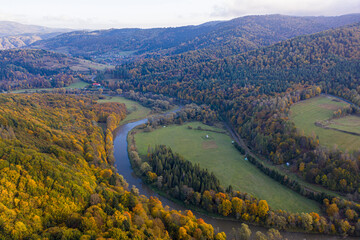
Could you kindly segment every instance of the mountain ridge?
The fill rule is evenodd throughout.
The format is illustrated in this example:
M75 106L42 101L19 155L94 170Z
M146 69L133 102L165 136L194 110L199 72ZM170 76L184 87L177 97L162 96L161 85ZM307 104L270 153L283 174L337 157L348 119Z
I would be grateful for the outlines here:
M37 41L54 37L65 32L72 31L72 29L58 28L51 28L42 26L34 25L29 25L11 21L0 21L0 50L4 50L8 49L19 48L27 46Z
M57 32L61 33L69 31L73 31L73 29L59 28L52 28L43 26L28 24L24 24L12 21L0 21L0 37L13 36L28 34L45 34Z
M115 29L100 30L89 32L79 31L62 34L56 37L45 40L35 42L29 47L51 50L101 61L117 61L128 60L141 57L171 55L194 50L205 49L214 51L215 57L222 57L230 55L234 53L241 53L261 47L266 46L291 38L302 35L310 34L358 22L360 22L360 14L355 14L332 17L298 17L282 15L272 15L248 16L237 18L227 21L211 22L198 25L194 25L172 28L164 28L142 29L137 28Z

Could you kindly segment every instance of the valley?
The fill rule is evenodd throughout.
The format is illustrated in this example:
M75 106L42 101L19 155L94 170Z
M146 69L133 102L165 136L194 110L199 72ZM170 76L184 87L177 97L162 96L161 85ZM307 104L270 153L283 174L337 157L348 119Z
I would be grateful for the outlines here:
M0 239L212 239L216 240L233 239L318 239L359 238L360 231L360 14L320 17L304 17L270 14L238 17L233 19L180 27L134 28L87 30L55 29L4 22L0 36L10 50L0 50Z

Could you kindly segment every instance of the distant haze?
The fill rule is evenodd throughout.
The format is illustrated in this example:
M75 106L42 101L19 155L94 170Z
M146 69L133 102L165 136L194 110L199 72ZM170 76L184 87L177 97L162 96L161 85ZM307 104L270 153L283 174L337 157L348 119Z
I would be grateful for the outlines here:
M340 15L360 12L360 0L180 0L94 0L20 0L13 0L11 1L2 1L0 11L0 20L15 21L27 24L33 24L51 27L63 28L92 29L135 27L147 28L154 27L166 27L199 24L209 21L218 20L223 20L247 15L262 14L272 14L276 13L283 14L301 16L327 16Z

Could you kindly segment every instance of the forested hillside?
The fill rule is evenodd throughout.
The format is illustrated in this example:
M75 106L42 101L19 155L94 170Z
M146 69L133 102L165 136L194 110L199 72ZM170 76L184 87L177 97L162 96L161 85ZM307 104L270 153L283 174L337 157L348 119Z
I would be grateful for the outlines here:
M49 52L42 50L5 50L0 52L0 89L9 90L14 90L20 88L34 88L57 87L62 87L68 85L74 81L73 76L66 74L66 70L73 64L75 64L74 60L64 55L56 53Z
M118 67L118 71L114 73L117 78L123 79L132 78L140 79L138 83L146 81L167 80L166 82L159 82L158 85L180 82L182 86L177 87L183 91L189 87L213 89L214 87L224 89L236 84L237 87L259 87L256 94L280 92L284 91L294 83L308 82L310 84L324 82L328 84L336 84L341 81L352 86L357 86L351 80L356 81L359 74L357 70L360 51L359 47L360 25L356 24L336 30L331 30L317 34L300 37L282 42L266 48L262 48L239 55L235 55L224 59L204 62L191 58L185 58L182 54L170 58L166 57L162 60L151 59Z
M15 95L0 95L0 193L0 239L96 239L100 238L125 239L151 239L160 238L164 239L188 237L213 239L215 234L212 226L196 219L189 210L184 215L176 211L165 210L157 199L140 197L136 189L128 190L126 181L114 171L112 155L112 132L125 116L125 105L114 103L99 104L87 97L58 95ZM106 132L98 126L99 122L106 122Z
M86 74L98 67L97 65L92 65L88 62L66 56L67 55L41 50L6 50L0 51L0 90L10 90L34 88L51 88L56 87L56 88L68 86L75 81L74 76L78 73Z
M336 17L297 17L277 15L254 16L250 16L238 18L228 21L211 22L196 26L191 26L172 28L140 29L114 29L89 32L80 31L63 34L54 38L34 43L32 47L68 53L75 56L81 56L100 61L129 60L140 55L146 55L150 54L151 57L173 54L182 53L189 51L204 49L209 55L208 57L217 58L245 52L251 50L301 35L314 33L332 28L354 23L360 21L360 15L355 14Z

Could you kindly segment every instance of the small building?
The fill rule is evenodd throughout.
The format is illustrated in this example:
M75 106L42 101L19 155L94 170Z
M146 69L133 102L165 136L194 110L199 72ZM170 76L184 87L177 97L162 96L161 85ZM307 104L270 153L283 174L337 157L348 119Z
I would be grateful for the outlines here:
M102 85L99 83L92 83L92 86L95 87L100 87Z

